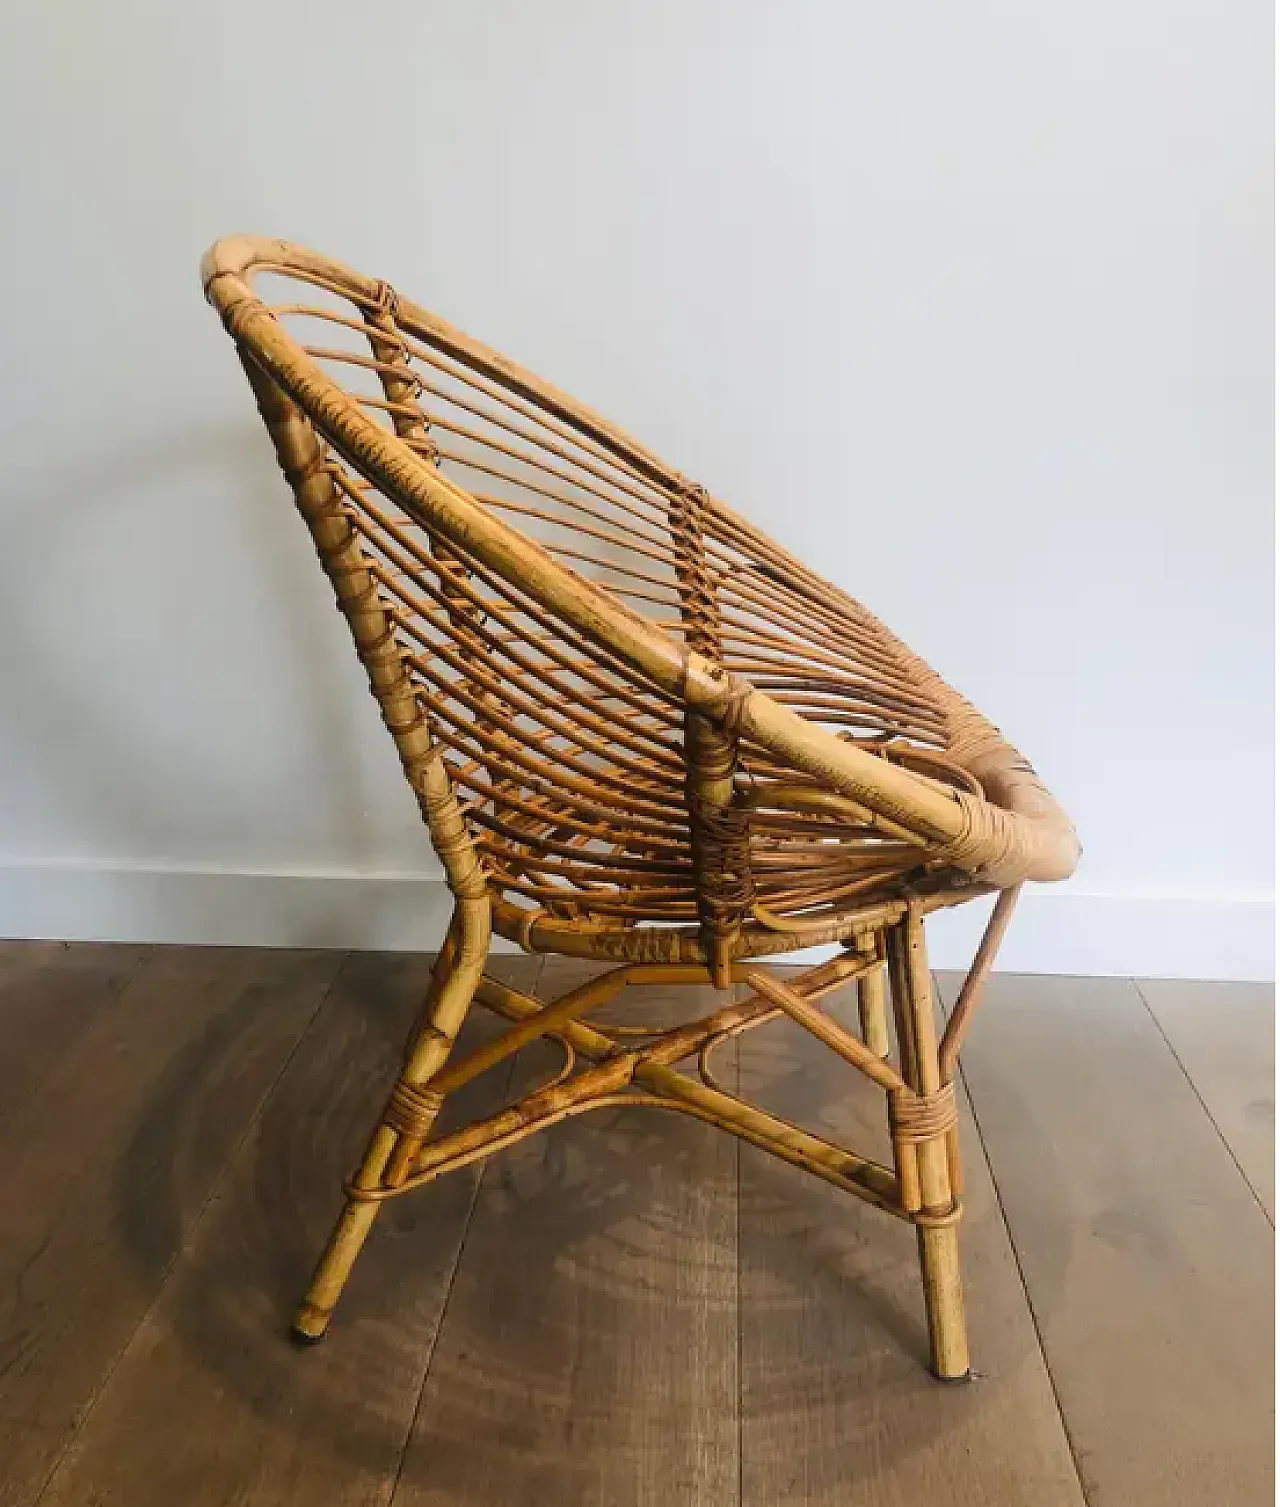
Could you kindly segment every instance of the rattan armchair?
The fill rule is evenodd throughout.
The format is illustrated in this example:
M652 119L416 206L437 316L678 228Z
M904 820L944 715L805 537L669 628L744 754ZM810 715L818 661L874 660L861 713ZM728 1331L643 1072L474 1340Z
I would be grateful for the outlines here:
M958 1251L961 1184L953 1078L962 1039L1023 882L1066 878L1080 852L1070 822L1026 762L989 723L868 612L679 472L588 409L369 277L285 242L239 236L218 242L203 260L203 286L236 345L281 466L329 578L445 870L455 906L417 1025L295 1323L299 1339L320 1339L381 1204L563 1120L604 1105L651 1105L704 1119L916 1227L934 1374L955 1380L969 1373ZM885 1091L894 1154L891 1168L793 1125L722 1089L709 1064L719 1044L784 1015ZM445 1097L539 1036L559 1045L565 1067L552 1081L460 1131L432 1136ZM996 906L960 997L939 1040L925 955L925 916L996 891ZM610 967L556 1001L544 1004L484 972L494 933L529 951L598 959ZM714 984L724 1002L696 1023L644 1032L590 1018L627 985ZM509 1020L511 1029L460 1055L453 1044L474 1001ZM834 959L781 979L761 961L820 944L838 944ZM845 1028L820 1001L856 980L860 1031Z

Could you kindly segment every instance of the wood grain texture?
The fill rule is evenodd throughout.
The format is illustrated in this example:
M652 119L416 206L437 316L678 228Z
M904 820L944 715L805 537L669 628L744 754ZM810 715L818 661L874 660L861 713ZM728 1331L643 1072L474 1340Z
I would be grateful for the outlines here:
M748 1506L913 1507L934 1501L971 1507L1083 1507L1081 1492L982 1153L962 1095L961 1142L967 1162L966 1215L959 1234L976 1379L968 1385L942 1385L926 1373L928 1350L913 1231L744 1146L741 1165L742 1403L743 1503ZM884 1097L806 1034L780 1021L741 1040L741 1088L772 1110L884 1159L888 1152ZM857 1021L857 998L851 989L831 1000L830 1009L852 1027Z
M0 1132L40 1090L49 1072L69 1053L75 1040L112 1005L152 952L151 948L127 944L32 941L0 941Z
M1216 1507L1260 1507L1272 1498L1272 1229L1131 982L996 975L977 1017L964 1059L964 1072L1091 1507L1133 1507L1137 1504L1212 1503ZM939 981L952 999L959 979L949 974Z
M728 1507L738 1501L735 1143L712 1128L660 1110L607 1110L562 1125L501 1155L488 1165L396 1495L397 1507L487 1507L499 1503L597 1504L601 1507ZM708 1003L709 992L685 988L666 996L658 989L644 990L644 1018L678 1019ZM553 997L588 975L580 965L549 959L544 993ZM556 1062L543 1046L527 1050L517 1070L530 1084ZM625 1001L599 1018L630 1019L634 1001ZM731 1074L732 1050L722 1060Z
M160 950L110 1008L104 1008L46 1077L42 1088L6 1127L7 1154L0 1166L0 1500L7 1507L30 1503L156 1293L198 1219L226 1163L337 972L342 957L332 953L256 953L216 949Z
M1275 987L1267 983L1137 980L1139 991L1231 1152L1274 1225L1275 1209Z
M476 1175L462 1173L383 1212L338 1322L322 1346L300 1350L286 1338L289 1315L368 1128L370 1106L384 1095L398 1063L401 1043L425 991L431 958L366 954L350 959L245 1144L174 1278L137 1333L42 1501L50 1506L132 1507L147 1500L191 1507L230 1502L354 1504L388 1501L472 1203ZM504 1087L506 1072L472 1084L454 1103L454 1114L486 1113ZM540 966L535 959L505 959L497 969L530 986Z

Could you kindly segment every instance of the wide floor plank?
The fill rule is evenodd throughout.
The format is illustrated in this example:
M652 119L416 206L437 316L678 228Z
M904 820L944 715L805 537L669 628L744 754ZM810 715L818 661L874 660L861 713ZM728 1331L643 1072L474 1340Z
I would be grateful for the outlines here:
M48 1075L71 1049L79 1036L119 999L120 994L154 950L146 946L108 943L67 943L42 941L0 941L0 1133L39 1094Z
M1275 1208L1275 987L1268 983L1138 980L1138 988L1243 1173L1274 1224Z
M1131 982L996 975L976 1019L964 1060L964 1071L1091 1507L1160 1507L1173 1503L1212 1503L1216 1507L1259 1507L1272 1501L1272 1230ZM943 993L952 998L959 980L948 975Z
M185 949L161 949L121 994L115 1007L103 1010L44 1079L43 1087L5 1127L6 1152L0 1171L0 1504L22 1507L33 1500L101 1384L159 1289L239 1141L335 976L339 954Z
M735 1144L710 1127L657 1110L625 1109L593 1112L502 1153L488 1164L395 1499L396 1507L490 1507L510 1503L584 1507L730 1507L738 1501ZM642 1008L668 1021L692 1005L701 1014L712 994L683 989L676 1000L646 989ZM542 994L552 998L586 975L572 962L547 961ZM541 1046L521 1066L527 1083L557 1064Z
M757 1151L743 1147L741 1187L743 1504L747 1507L911 1507L944 1502L956 1507L1083 1507L1081 1491L979 1142L962 1096L962 1140L967 1172L962 1251L975 1379L967 1385L943 1385L930 1377L915 1235L909 1226ZM884 1094L792 1023L779 1021L740 1038L741 1089L771 1110L888 1163ZM851 989L831 998L829 1009L851 1029L857 1028L856 999Z
M288 1342L287 1325L341 1201L341 1181L354 1164L395 1072L404 1038L427 985L430 957L361 955L351 958L245 1144L180 1267L133 1340L54 1481L41 1507L135 1507L144 1501L198 1507L227 1503L341 1507L389 1500L471 1206L477 1173L463 1172L387 1206L378 1220L323 1344L302 1351ZM450 1103L448 1115L464 1119L492 1108L508 1072L477 1081ZM527 985L537 976L535 960L503 959L496 968ZM484 1033L485 1017L467 1027Z

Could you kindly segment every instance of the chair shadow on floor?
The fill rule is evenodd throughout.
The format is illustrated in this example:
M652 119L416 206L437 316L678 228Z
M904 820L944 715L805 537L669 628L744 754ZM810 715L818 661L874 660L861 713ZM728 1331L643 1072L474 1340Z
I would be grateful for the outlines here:
M354 965L360 987L335 992L314 1035L360 1046L352 1055L319 1052L313 1074L286 1074L190 1240L199 1211L184 1194L183 1169L207 1141L223 1075L235 1069L235 1047L263 1002L248 993L217 1014L156 1085L117 1172L115 1230L145 1292L172 1276L154 1318L181 1354L173 1384L206 1394L223 1388L260 1432L374 1474L395 1468L434 1340L436 1315L474 1188L464 1173L388 1208L326 1344L312 1353L296 1352L282 1335L337 1207L341 1179L350 1168L397 1060L411 1005L387 986L388 964ZM916 1433L896 1431L897 1448L921 1445L947 1423L944 1411L987 1406L981 1387L961 1395L933 1390L922 1372L923 1330L915 1283L895 1285L894 1273L914 1260L908 1230L890 1229L892 1255L871 1231L882 1218L744 1148L755 1167L740 1223L763 1229L753 1259L766 1278L741 1316L744 1329L778 1314L847 1311L843 1329L879 1337L862 1362L846 1354L829 1457L808 1462L810 1475L860 1471L858 1401L872 1389L909 1399ZM578 1121L492 1163L485 1193L522 1259L497 1273L492 1302L510 1315L529 1309L530 1295L565 1279L600 1284L615 1303L612 1329L620 1335L655 1316L620 1274L631 1230L648 1239L668 1219L668 1178L677 1182L712 1129L638 1111L618 1111ZM33 626L9 613L9 694L24 711L14 724L43 780L71 805L78 826L106 848L126 834L161 851L172 845L171 817L204 774L166 766L155 750L126 741L121 720L69 671L77 645L35 637ZM221 467L251 530L279 504L270 463L240 425L184 438L167 450L130 453L89 477L56 479L17 516L26 528L73 527L90 501L125 518L133 488L166 486L192 464ZM517 1372L525 1383L555 1386L545 1331L530 1323L514 1349L476 1333L465 1367L453 1367L454 1398L423 1426L428 1447L414 1451L408 1471L444 1469L468 1441L494 1379ZM330 678L312 642L310 606L305 603L283 642L289 679L309 687L310 711L325 747L326 790L354 844L363 832L361 754L348 735L346 686ZM754 1386L748 1429L786 1419L806 1392L804 1376L783 1370ZM305 561L270 529L253 557L301 581ZM667 1315L673 1355L682 1357L681 1313ZM839 1123L838 1104L814 1106L829 1130ZM174 683L174 716L195 686ZM1038 1164L1052 1168L1053 1148L1038 1146ZM317 619L330 625L327 603L316 602ZM885 1352L907 1358L907 1366L886 1365ZM95 750L87 781L81 749Z
M321 1455L358 1474L395 1473L430 1359L448 1380L422 1418L404 1470L433 1484L465 1475L481 1436L513 1472L545 1469L561 1434L498 1427L495 1409L513 1386L529 1397L563 1398L577 1347L615 1343L656 1331L678 1367L689 1367L691 1331L737 1337L733 1297L693 1326L686 1283L664 1282L662 1262L677 1260L672 1190L701 1174L713 1128L646 1110L604 1110L500 1154L489 1166L469 1237L490 1248L484 1293L467 1302L467 1281L455 1282L445 1344L437 1323L475 1191L471 1173L457 1173L386 1208L325 1344L299 1352L284 1335L376 1106L391 1076L427 960L354 955L222 1180L193 1237L182 1174L219 1106L218 1086L258 1002L250 993L228 1005L172 1064L150 1098L116 1176L117 1233L143 1282L158 1285L186 1240L151 1323L162 1328L174 1384L241 1420L249 1469L260 1450ZM885 1438L902 1454L930 1445L976 1410L1001 1406L999 1386L940 1388L929 1377L911 1231L795 1171L742 1147L744 1189L737 1226L750 1240L749 1294L741 1313L744 1353L757 1355L785 1325L820 1334L828 1317L842 1339L836 1366L829 1348L807 1364L754 1368L744 1427L786 1431L797 1406L828 1410L832 1426L794 1430L794 1442L815 1457L797 1462L806 1481L845 1480L886 1467ZM590 1437L630 1448L608 1414L643 1406L643 1397L606 1394L570 1400L591 1414ZM565 1330L563 1284L590 1284L601 1335ZM588 1492L591 1460L571 1460L564 1446L553 1463ZM831 1133L846 1119L839 1101L814 1104L814 1122ZM866 1448L887 1408L908 1419ZM739 1255L729 1239L704 1258L734 1267ZM1033 1335L1025 1352L1003 1364L1036 1362ZM647 1256L643 1281L633 1280L637 1248ZM709 1194L733 1198L732 1174ZM1052 1147L1039 1146L1038 1164L1052 1168ZM788 1086L774 1074L762 1099Z

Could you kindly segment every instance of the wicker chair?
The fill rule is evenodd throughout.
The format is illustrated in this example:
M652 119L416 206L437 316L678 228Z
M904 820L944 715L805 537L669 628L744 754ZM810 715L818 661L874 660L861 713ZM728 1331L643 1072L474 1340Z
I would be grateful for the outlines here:
M1064 879L1080 853L1070 822L1025 761L988 722L860 605L607 421L375 280L285 242L236 236L217 243L203 261L203 285L237 347L260 410L441 858L456 903L418 1024L294 1325L299 1339L320 1339L381 1204L576 1114L604 1105L653 1105L702 1118L916 1227L934 1374L956 1380L969 1374L957 1241L961 1186L953 1079L961 1042L1023 881ZM886 1092L894 1165L886 1167L723 1091L708 1066L717 1045L785 1014ZM432 1138L445 1096L540 1036L559 1045L565 1067L551 1082L463 1130ZM957 1005L938 1040L924 945L925 916L996 891L996 906ZM627 985L713 983L725 1002L696 1023L644 1031L587 1020ZM493 932L529 951L598 959L612 967L548 1004L484 974ZM511 1021L510 1030L459 1056L454 1042L473 1000ZM759 961L818 944L838 944L834 959L782 980ZM861 1030L848 1031L819 1001L856 980Z

